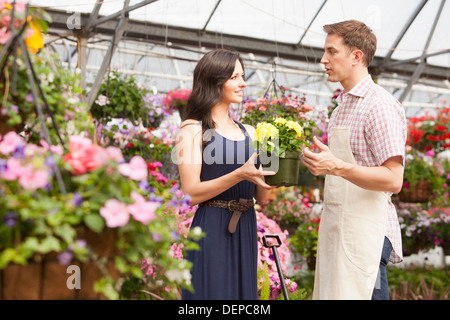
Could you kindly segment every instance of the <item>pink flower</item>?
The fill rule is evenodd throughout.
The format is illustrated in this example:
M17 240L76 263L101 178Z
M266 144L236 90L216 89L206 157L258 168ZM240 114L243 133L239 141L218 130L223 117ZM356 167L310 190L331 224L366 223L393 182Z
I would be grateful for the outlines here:
M31 166L26 166L19 179L19 183L24 189L29 190L34 190L45 187L48 183L49 178L49 174L48 171L43 169L33 170L32 166L30 165Z
M71 165L74 170L76 174L83 174L87 171L92 171L104 164L101 160L100 153L104 150L100 146L92 145L92 141L90 139L79 136L70 136L69 147L70 153L64 156L63 160Z
M21 164L19 160L15 158L9 158L7 161L7 170L1 174L3 179L10 181L18 179L26 169Z
M127 224L129 220L129 214L127 209L127 205L123 203L116 199L110 199L105 202L105 204L99 211L100 215L104 218L108 227L112 228L119 227L123 226Z
M8 41L11 36L12 36L12 32L7 30L7 29L8 28L4 27L0 29L0 43L1 45L5 45Z
M17 146L25 144L22 138L15 132L14 131L10 131L5 136L4 134L3 139L0 143L0 153L7 155L15 150Z
M44 140L42 139L40 142L43 147L47 150L50 150L54 153L58 155L63 155L63 150L61 146L52 145L49 147L48 143Z
M139 221L146 225L151 221L157 218L156 217L155 210L159 207L159 203L155 202L147 202L143 196L133 190L131 193L131 197L134 201L134 204L128 206L128 210L135 220Z
M105 149L105 153L108 159L110 159L114 160L118 162L124 161L124 159L121 151L120 148L118 148L113 146L109 146Z
M118 171L123 175L128 177L133 180L140 181L145 180L148 176L148 174L147 165L144 159L140 156L134 156L130 161L129 163L120 164L118 167Z

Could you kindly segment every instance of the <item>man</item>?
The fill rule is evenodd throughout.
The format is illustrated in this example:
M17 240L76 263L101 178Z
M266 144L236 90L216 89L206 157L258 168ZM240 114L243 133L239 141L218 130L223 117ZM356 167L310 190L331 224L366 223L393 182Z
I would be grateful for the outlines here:
M373 82L368 70L376 50L376 37L366 25L358 21L351 20L323 26L327 34L322 61L330 82L340 82L344 89L343 93L338 99L339 105L332 113L329 124L329 148L314 136L313 141L320 152L316 153L304 148L302 161L313 175L325 175L324 203L319 232L315 281L313 299L389 299L386 271L386 265L389 261L397 263L402 261L401 235L396 210L390 200L391 194L400 192L403 181L403 171L406 135L406 121L403 106L385 90Z

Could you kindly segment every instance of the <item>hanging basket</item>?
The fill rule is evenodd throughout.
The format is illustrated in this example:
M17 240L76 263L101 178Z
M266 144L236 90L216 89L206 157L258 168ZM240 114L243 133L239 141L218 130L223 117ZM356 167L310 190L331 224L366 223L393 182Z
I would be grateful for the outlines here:
M431 194L431 186L429 181L425 180L419 180L415 186L413 187L407 188L403 188L399 194L399 197L402 202L425 202L429 201Z
M285 151L285 158L279 158L279 166L278 170L275 175L269 176L265 176L265 180L267 184L278 187L283 186L293 186L298 185L299 174L299 170L301 162L301 153L297 152ZM270 168L263 165L263 168L267 168L268 171Z
M115 245L117 238L117 233L111 229L105 229L101 234L85 229L82 234L83 238L96 254L98 259L102 259L105 265L99 264L93 261L79 262L81 261L72 261L71 264L80 267L80 277L81 289L69 288L67 284L69 277L75 273L67 270L69 265L61 265L57 258L57 254L53 252L45 255L38 255L26 265L10 264L0 271L0 299L5 300L89 300L104 299L102 295L94 291L94 283L100 279L106 270L113 278L118 278L119 274L114 265L114 256L118 254Z

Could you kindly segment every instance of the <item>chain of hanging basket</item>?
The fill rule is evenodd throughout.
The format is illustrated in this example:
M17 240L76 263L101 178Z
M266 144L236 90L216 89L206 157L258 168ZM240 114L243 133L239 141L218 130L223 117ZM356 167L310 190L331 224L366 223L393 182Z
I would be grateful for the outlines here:
M15 60L17 56L16 52L19 45L22 50L22 53L24 60L27 77L31 88L31 92L35 103L36 112L43 129L44 137L49 146L52 145L47 126L45 120L43 110L38 98L40 93L46 109L52 121L53 128L54 128L62 146L64 149L64 144L62 138L61 138L52 112L48 105L47 101L43 92L29 56L28 50L22 36L21 36L25 28L25 24L19 32L13 27L11 29L13 34L5 46L0 54L0 61L4 60L0 69L2 75L9 56L14 53ZM55 168L55 175L62 194L65 196L66 192L61 173L57 165ZM15 0L13 2L11 16L11 21L14 21L14 16ZM53 156L53 152L49 149L51 158ZM27 16L29 8L27 4ZM13 79L16 79L15 75L13 75Z

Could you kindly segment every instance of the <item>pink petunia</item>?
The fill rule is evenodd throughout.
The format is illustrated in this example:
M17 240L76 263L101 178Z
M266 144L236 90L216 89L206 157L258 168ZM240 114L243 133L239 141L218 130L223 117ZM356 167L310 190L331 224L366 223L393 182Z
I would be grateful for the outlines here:
M3 140L0 143L0 153L7 155L14 151L15 150L17 146L24 145L24 142L22 138L16 132L12 131L9 132L3 136Z
M79 136L70 136L69 147L70 153L64 156L63 160L71 165L76 174L82 174L88 171L92 171L104 164L102 161L100 154L103 150L103 148L97 145L93 145L90 139Z
M63 148L61 146L51 145L49 148L49 144L43 139L41 139L40 143L46 150L50 150L49 149L54 153L58 155L63 155Z
M34 190L45 187L48 183L50 175L47 170L41 169L35 170L30 166L26 166L19 179L19 183L24 189L33 191Z
M99 211L100 215L104 218L107 226L111 228L119 227L123 226L127 224L129 220L129 214L127 209L127 205L123 203L116 199L110 199L105 202L105 204Z
M134 191L131 192L131 197L134 201L134 204L128 206L128 210L135 220L139 221L146 225L152 220L156 219L155 211L160 205L159 203L150 201L146 201L144 197L138 193Z
M1 174L1 177L6 180L10 181L18 179L26 169L24 168L26 167L22 166L19 160L15 158L9 158L6 164L7 170Z
M141 181L145 179L147 179L148 175L147 165L144 159L140 156L134 156L130 161L129 163L124 163L119 165L118 167L118 171L123 175L128 177L133 180L137 181Z

